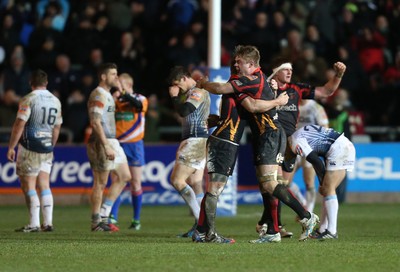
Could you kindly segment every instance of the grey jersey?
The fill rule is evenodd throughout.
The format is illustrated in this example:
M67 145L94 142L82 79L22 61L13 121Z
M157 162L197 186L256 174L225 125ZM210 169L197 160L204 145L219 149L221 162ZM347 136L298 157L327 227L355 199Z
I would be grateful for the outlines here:
M206 90L197 88L193 88L185 94L185 102L190 103L195 106L196 110L184 118L182 124L182 140L193 137L200 137L204 138L208 137L208 132L207 121L210 111L210 98L209 94Z
M103 130L105 134L105 137L110 139L116 137L115 111L115 102L110 92L106 91L103 87L98 87L92 91L89 98L88 103L88 112L90 120L94 114L99 114L101 117L101 123ZM92 133L89 140L91 142L98 140L98 135L96 133Z
M300 104L299 107L299 115L298 120L297 127L300 128L307 125L311 125L314 124L326 127L329 125L329 120L326 113L324 108L314 100L303 100L304 104Z
M54 126L62 124L61 104L58 98L47 90L35 90L23 97L19 105L19 109L16 117L27 122L26 123L20 142L26 149L40 153L47 153L52 152L54 147L52 142Z
M307 125L295 131L290 137L290 141L289 141L292 151L296 154L306 157L314 150L319 156L325 156L329 150L331 146L341 134L331 128L327 128L316 125Z

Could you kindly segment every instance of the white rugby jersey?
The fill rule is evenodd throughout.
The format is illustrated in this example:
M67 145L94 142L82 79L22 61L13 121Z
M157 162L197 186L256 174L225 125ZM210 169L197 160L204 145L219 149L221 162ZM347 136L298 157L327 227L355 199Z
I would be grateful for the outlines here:
M115 109L115 102L110 92L106 91L103 87L98 87L92 91L89 98L88 103L88 110L89 118L93 118L91 117L96 113L101 115L101 124L106 137L107 138L116 138ZM91 142L98 140L98 136L96 133L92 133L89 140Z
M197 88L193 88L186 93L186 102L188 102L195 106L196 110L184 118L182 124L182 140L193 137L208 137L208 132L207 121L210 111L210 98L209 94L206 90Z
M321 126L327 127L329 124L329 120L326 113L324 108L318 103L314 100L303 99L303 103L300 103L299 108L299 115L297 127L300 128L307 125L315 124Z
M58 98L47 90L34 90L22 98L19 104L19 109L16 117L26 122L26 123L20 142L26 149L40 153L47 153L52 152L54 147L52 143L53 131L55 125L61 125L63 120L62 119L61 104Z
M327 128L316 125L307 125L299 129L291 135L289 141L291 150L295 153L303 157L307 157L313 150L320 156L325 156L329 150L331 146L335 141L342 133L337 132L331 128Z

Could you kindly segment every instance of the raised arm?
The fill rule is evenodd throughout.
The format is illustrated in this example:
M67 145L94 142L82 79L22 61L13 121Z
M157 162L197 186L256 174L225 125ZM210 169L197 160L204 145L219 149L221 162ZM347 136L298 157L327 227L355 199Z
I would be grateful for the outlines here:
M346 65L344 63L340 62L336 62L333 67L336 73L336 75L330 79L329 80L325 85L316 87L315 90L315 97L316 99L329 97L330 96L337 90L341 82L341 80L344 74L346 69Z

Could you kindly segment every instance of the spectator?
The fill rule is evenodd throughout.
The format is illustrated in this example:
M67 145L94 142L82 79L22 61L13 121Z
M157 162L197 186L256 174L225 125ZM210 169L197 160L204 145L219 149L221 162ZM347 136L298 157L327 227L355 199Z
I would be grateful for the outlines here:
M14 48L20 43L19 38L19 30L15 24L13 16L10 14L5 14L3 18L2 19L2 23L0 31L0 43L3 47L5 51L6 61L6 63L9 59L10 54L11 55Z
M270 62L272 58L279 50L279 45L276 34L272 31L269 25L269 19L267 13L263 12L258 12L255 17L254 25L248 33L244 37L242 43L250 44L256 46L259 50L262 57L261 61L261 65L264 66Z
M36 5L36 9L38 14L39 20L47 16L51 17L52 19L51 27L59 32L63 32L65 25L69 15L70 9L69 1L67 0L39 0Z
M49 88L53 94L57 96L64 105L71 92L77 88L79 84L80 77L78 73L72 70L70 60L68 56L64 54L61 54L56 57L55 64L55 68L51 74L49 82Z
M17 96L21 97L27 94L30 90L29 82L30 72L28 68L25 64L25 58L22 46L19 45L14 48L10 61L9 65L5 67L3 75L4 75L4 80L3 85L5 90L10 89L14 91Z
M307 82L314 86L320 86L324 84L326 80L325 79L325 73L327 69L327 64L325 60L321 57L316 56L314 46L311 44L304 44L301 56L293 63L294 69L299 72L297 74L300 82Z
M67 99L65 105L66 105L64 113L64 126L70 129L73 133L73 143L82 143L84 139L85 130L89 123L89 120L87 110L87 106L86 104L87 100L83 92L79 89L75 89L71 91L70 90L70 94Z

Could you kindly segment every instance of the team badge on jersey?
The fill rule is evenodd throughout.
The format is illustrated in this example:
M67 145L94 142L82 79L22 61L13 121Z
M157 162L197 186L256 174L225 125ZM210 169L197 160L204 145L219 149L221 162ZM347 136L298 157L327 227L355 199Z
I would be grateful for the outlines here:
M202 95L201 93L195 91L191 93L190 98L191 99L198 101L201 99Z
M19 112L24 112L28 110L29 106L27 105L21 105L19 108Z

